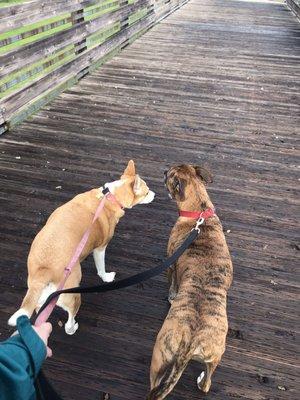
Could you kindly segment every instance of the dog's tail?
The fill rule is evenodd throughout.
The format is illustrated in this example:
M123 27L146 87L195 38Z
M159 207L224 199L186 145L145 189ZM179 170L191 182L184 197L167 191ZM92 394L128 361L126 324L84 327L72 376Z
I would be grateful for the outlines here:
M11 326L16 326L16 322L18 318L22 315L26 315L30 318L38 304L38 302L42 294L44 288L46 287L47 283L40 281L35 280L35 281L30 284L26 294L21 305L21 308L17 311L9 318L8 323Z
M165 398L172 390L178 381L186 367L189 360L185 358L179 357L178 358L174 357L172 361L162 367L159 372L155 378L154 387L148 395L147 400L161 400ZM155 387L156 382L160 382L156 385Z

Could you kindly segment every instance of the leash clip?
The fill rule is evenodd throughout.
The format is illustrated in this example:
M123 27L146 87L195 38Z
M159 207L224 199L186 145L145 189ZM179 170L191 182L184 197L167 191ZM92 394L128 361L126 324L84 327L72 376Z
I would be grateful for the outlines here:
M104 190L103 188L102 193L104 196L108 194L109 192L110 194L110 191L108 187L104 187Z
M205 219L202 217L201 217L197 220L196 225L194 229L199 233L200 233L200 226L204 223Z

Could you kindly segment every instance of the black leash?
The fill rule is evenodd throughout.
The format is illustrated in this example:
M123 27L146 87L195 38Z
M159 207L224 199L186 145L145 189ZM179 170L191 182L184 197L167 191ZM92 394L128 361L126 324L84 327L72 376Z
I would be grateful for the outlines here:
M200 232L200 226L204 221L198 220L195 227L193 228L188 236L177 250L159 266L150 269L121 280L100 285L85 287L76 287L57 291L48 296L48 298L38 312L37 317L39 316L41 312L45 309L50 302L61 294L70 293L101 293L124 288L132 286L158 275L171 266L185 251L197 237ZM62 399L53 388L41 370L36 379L36 385L35 383L37 400L62 400Z
M52 293L47 299L43 305L38 312L37 317L38 317L51 301L53 299L57 297L62 294L69 293L101 293L114 290L120 289L134 285L158 275L171 266L184 252L196 238L198 235L198 228L194 228L189 235L184 241L180 247L168 258L161 265L129 277L118 281L107 283L100 285L85 287L76 287L67 289L63 289Z

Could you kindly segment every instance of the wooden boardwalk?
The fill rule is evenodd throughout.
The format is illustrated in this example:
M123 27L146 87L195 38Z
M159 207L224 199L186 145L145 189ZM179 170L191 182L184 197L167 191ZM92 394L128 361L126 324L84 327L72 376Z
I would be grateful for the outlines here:
M191 0L188 4L158 25L95 73L88 77L12 132L0 137L0 203L0 332L3 339L12 332L6 325L7 319L18 307L26 288L26 259L31 241L53 209L76 194L118 177L128 159L133 158L158 197L151 205L138 207L126 213L109 248L107 260L108 271L116 270L121 278L155 265L164 257L169 233L176 218L175 206L168 199L163 183L163 172L166 167L183 162L206 164L216 176L210 192L223 222L234 263L235 274L228 305L230 328L226 353L214 376L211 392L204 398L218 400L297 400L300 396L296 333L299 326L296 297L299 292L299 276L295 272L299 263L299 244L297 211L298 199L297 138L299 78L299 25L294 15L281 3L226 0ZM149 366L155 337L168 310L166 278L159 276L141 286L103 295L86 295L78 318L81 329L72 337L66 336L60 322L67 318L59 309L52 317L54 332L50 341L55 355L45 365L45 371L66 400L100 400L102 391L109 393L112 400L144 400L149 384ZM197 400L205 397L196 388L195 379L201 369L199 364L192 362L168 400ZM97 284L99 280L90 257L84 264L83 284Z

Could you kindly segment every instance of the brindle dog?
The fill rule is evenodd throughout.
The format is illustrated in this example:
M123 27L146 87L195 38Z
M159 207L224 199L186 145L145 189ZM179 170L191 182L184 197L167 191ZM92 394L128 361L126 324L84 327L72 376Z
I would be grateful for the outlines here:
M158 335L153 352L150 375L151 391L148 396L147 400L157 400L164 399L176 384L190 360L195 360L205 363L206 368L197 379L198 388L207 393L210 388L212 375L220 361L225 349L225 344L228 327L226 308L227 292L231 284L233 271L231 259L219 218L215 216L206 220L198 237L169 271L170 290L169 297L171 304L170 310ZM165 174L165 182L171 197L176 200L179 210L200 211L214 207L204 186L212 181L212 176L207 170L201 167L188 165L181 165L170 169ZM181 244L195 225L196 220L184 217L179 217L171 232L168 247L168 255L172 254Z

